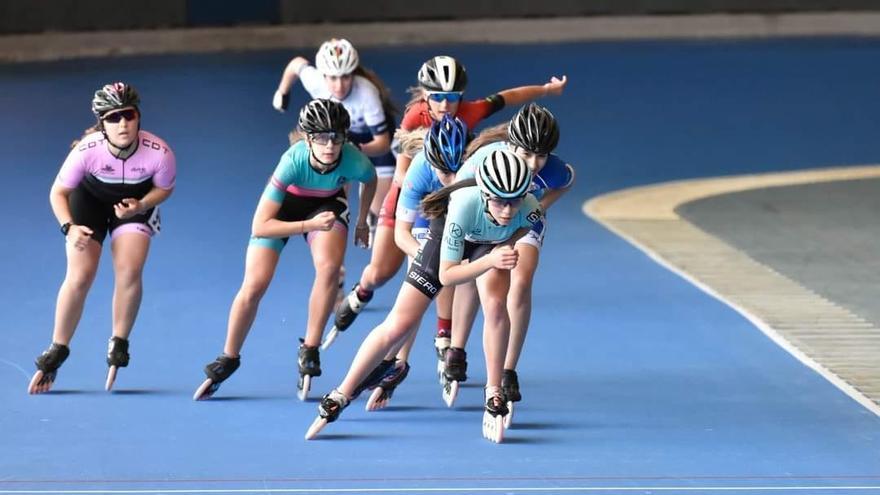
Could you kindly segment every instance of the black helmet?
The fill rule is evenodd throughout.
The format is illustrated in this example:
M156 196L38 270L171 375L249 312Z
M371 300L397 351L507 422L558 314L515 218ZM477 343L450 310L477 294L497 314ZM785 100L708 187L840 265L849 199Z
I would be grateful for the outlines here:
M326 132L346 133L350 126L350 117L348 112L342 104L328 99L314 99L307 103L301 110L299 116L299 126L302 131L307 134Z
M548 154L556 148L559 140L559 129L556 119L550 111L534 103L530 103L520 109L510 121L508 127L508 141L513 144L524 149L537 154Z
M137 109L140 102L138 93L135 88L122 82L117 82L112 84L108 84L99 90L95 92L91 105L92 111L100 120L107 113L119 109L129 107L133 107Z
M467 129L466 124L456 117L450 117L447 113L442 120L434 121L425 137L424 148L425 155L429 163L434 167L442 171L455 174L461 166L467 140Z
M467 75L464 66L451 56L435 56L424 63L421 67L418 73L418 83L424 89L429 91L456 92L464 91L467 84Z

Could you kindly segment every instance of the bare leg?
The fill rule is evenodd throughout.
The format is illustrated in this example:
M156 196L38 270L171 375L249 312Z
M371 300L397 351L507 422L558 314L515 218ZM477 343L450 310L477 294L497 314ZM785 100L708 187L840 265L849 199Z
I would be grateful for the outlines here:
M67 270L65 278L59 290L56 303L55 322L53 332L53 342L65 345L69 345L82 314L86 297L95 277L101 254L101 244L91 239L84 250L80 251L70 245L66 245L67 263Z
M452 339L451 346L463 349L465 348L475 320L477 312L479 309L479 301L475 282L468 282L455 286L455 296L452 305Z
M529 325L532 306L532 286L539 259L539 250L534 246L522 243L516 245L519 255L517 266L511 273L511 284L507 302L507 307L510 317L510 339L505 360L504 369L515 370L524 345Z
M238 357L248 333L255 319L260 302L272 279L280 256L278 252L270 248L259 246L250 246L247 250L244 278L242 284L231 305L228 322L226 342L224 348L224 355L231 357Z
M115 277L115 283L113 299L113 324L112 335L124 339L128 339L138 313L142 298L142 275L150 244L150 237L140 233L130 232L121 234L112 240L111 245Z
M509 338L510 320L507 311L506 303L510 284L510 271L493 269L480 276L477 280L477 285L484 316L484 322L483 341L487 372L487 387L500 387L505 356Z
M312 255L315 272L315 276L309 300L309 312L305 340L305 346L316 347L320 345L324 328L335 303L339 272L344 258L346 247L346 230L334 229L324 232L319 232L311 236L310 248Z
M417 289L404 282L393 307L384 321L370 332L361 345L349 370L338 390L348 397L352 396L356 388L379 363L389 350L400 343L407 335L409 329L419 324L430 303L429 299Z
M370 262L364 269L359 281L359 286L365 290L375 290L383 285L397 273L403 263L405 255L397 246L394 241L393 227L380 224L377 228L372 249Z

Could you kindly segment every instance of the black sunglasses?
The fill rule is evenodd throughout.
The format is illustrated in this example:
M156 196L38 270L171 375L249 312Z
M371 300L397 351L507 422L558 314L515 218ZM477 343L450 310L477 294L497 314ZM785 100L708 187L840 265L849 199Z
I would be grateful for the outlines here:
M117 123L124 118L125 120L130 121L134 120L137 116L137 111L131 108L111 113L105 115L102 120L112 123Z

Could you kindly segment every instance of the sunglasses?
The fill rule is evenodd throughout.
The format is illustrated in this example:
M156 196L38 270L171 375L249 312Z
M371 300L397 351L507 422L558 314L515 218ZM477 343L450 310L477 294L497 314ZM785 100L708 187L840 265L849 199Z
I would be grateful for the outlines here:
M462 92L428 92L427 97L431 100L435 102L440 103L444 101L447 101L451 103L455 103L461 101L463 94Z
M134 109L127 109L107 114L102 118L105 122L116 123L120 122L123 118L128 121L133 121L137 116L137 111Z
M309 134L310 140L315 143L321 145L326 145L331 143L335 145L341 144L345 141L346 137L345 133L327 132L320 133Z
M495 197L489 197L488 200L491 205L497 208L501 209L509 205L512 208L517 208L522 204L523 198L508 199L504 199Z

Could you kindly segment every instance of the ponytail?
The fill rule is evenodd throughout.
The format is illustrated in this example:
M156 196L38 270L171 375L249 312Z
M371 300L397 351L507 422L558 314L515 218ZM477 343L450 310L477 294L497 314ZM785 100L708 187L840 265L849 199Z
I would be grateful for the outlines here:
M507 140L507 128L508 124L504 123L485 129L468 144L463 160L467 160L472 155L480 148L488 144Z
M450 195L457 190L467 187L476 186L477 184L475 179L465 179L442 188L424 197L421 202L421 209L424 217L430 219L441 218L447 213L449 200Z

